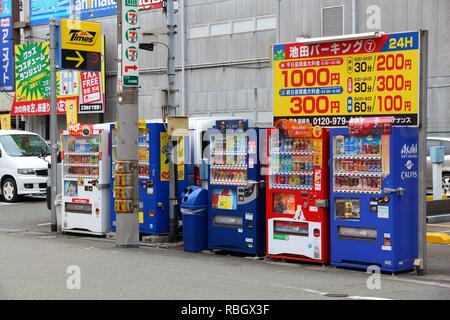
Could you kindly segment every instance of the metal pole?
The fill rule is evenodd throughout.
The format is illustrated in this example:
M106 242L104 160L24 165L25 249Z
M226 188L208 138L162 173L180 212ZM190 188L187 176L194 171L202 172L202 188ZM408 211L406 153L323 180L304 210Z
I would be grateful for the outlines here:
M179 3L180 9L181 31L181 67L182 71L181 80L181 115L187 115L188 113L186 106L186 55L185 57L186 49L186 45L185 22L185 0L180 0L180 5Z
M126 88L122 86L122 50L119 50L118 65L119 70L118 75L118 99L116 119L117 119L117 161L126 165L130 165L132 178L126 181L125 189L133 189L132 208L128 209L116 215L116 247L123 248L135 248L139 246L139 183L138 160L138 137L139 133L138 124L139 113L138 106L138 88ZM117 36L119 48L123 48L122 30L123 26L122 22L123 8L123 4L124 0L118 0L117 25L118 25Z
M280 43L281 39L281 0L277 0L277 11L276 36L276 43Z
M442 184L442 163L433 163L432 166L432 171L433 191L433 200L442 200L443 191Z
M167 17L168 39L169 54L168 65L168 79L169 83L168 94L168 115L176 115L175 96L176 92L175 87L175 34L174 11L174 0L167 0ZM177 180L174 161L174 148L172 140L172 137L169 137L168 148L169 152L168 152L170 172L169 189L169 223L170 241L176 241L178 228L177 213L177 208L178 204L177 201L176 178Z
M352 0L352 34L356 34L357 32L357 17L356 4L356 0Z
M57 67L56 62L57 36L57 25L56 20L52 18L49 20L50 46L50 87L51 91L50 126L51 152L51 232L57 232L57 222L56 207L55 203L57 188L57 138L57 94L56 71Z
M428 115L427 108L428 98L427 100L428 86L428 31L422 29L420 40L420 89L420 117L419 140L419 192L419 211L418 232L419 236L418 251L419 266L417 269L419 275L424 275L427 267L427 253L426 234L427 230L426 219L427 213L426 192L426 167L427 145L426 141L427 137L427 119Z

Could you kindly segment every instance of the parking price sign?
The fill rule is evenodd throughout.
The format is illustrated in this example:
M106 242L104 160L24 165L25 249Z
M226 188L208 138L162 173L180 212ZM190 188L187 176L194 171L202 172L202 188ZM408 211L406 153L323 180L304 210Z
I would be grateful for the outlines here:
M139 25L138 16L139 9L138 4L138 0L123 0L122 31L122 39L123 43L122 50L122 67L123 87L139 87L139 49L138 29Z
M420 36L418 32L405 32L407 33L381 34L373 37L348 40L341 39L321 41L313 41L274 45L274 119L291 119L301 123L331 127L340 127L347 126L351 118L366 117L394 116L394 125L405 126L418 126L419 112Z

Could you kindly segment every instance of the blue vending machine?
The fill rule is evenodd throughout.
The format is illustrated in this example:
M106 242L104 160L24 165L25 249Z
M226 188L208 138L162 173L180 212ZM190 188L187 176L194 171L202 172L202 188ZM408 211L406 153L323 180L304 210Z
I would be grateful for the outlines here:
M217 250L238 252L253 255L260 255L265 253L265 192L263 180L260 174L260 163L258 145L259 134L258 129L248 129L248 122L236 120L237 121L218 121L215 128L208 131L210 141L209 186L208 237L208 246L210 250Z
M138 140L139 150L139 186L140 200L143 204L143 208L139 214L140 235L161 235L169 233L169 163L167 155L167 150L168 136L164 124L160 121L139 121L139 136ZM177 148L179 158L184 160L177 166L178 176L178 196L181 200L181 195L188 184L187 178L186 155L186 141L182 139L179 141L183 147ZM117 131L114 124L111 128L111 145L112 153L111 162L111 182L114 187L114 163L117 158ZM111 187L111 229L114 233L116 229L116 215L114 203L115 201L114 188Z
M418 254L418 173L419 167L418 128L392 127L392 118L370 118L352 120L348 129L331 129L331 225L331 264L336 266L360 268L366 269L370 266L377 266L384 272L400 272L414 269L413 263Z

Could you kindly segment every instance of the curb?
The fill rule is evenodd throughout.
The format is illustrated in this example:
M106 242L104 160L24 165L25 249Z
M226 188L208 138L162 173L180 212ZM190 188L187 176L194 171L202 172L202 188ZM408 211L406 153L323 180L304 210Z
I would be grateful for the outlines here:
M450 246L450 237L448 234L440 233L427 233L427 243L432 244L449 244Z

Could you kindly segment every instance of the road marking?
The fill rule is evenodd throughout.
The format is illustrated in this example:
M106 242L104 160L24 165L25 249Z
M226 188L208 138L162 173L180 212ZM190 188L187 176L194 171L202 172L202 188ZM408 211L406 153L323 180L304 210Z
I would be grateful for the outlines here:
M379 301L377 300L381 301L392 300L392 299L383 298L371 297L355 296L349 296L348 299L357 300L372 300Z
M37 224L37 226L46 226L51 225L51 222L47 222L49 223L45 223Z
M450 285L441 282L440 283L438 279L434 280L434 279L421 280L417 280L406 278L393 277L390 280L401 282L411 283L415 284L426 285L444 288L450 289Z
M434 227L442 227L446 228L450 227L450 226L449 224L443 225L445 224L427 224L427 226Z
M320 295L325 297L328 295L333 294L328 292L323 292L316 290L291 286L279 285L275 285L273 286L279 287L288 288L301 291L307 293ZM364 300L391 300L393 299L374 297L354 296L347 296L340 299Z

